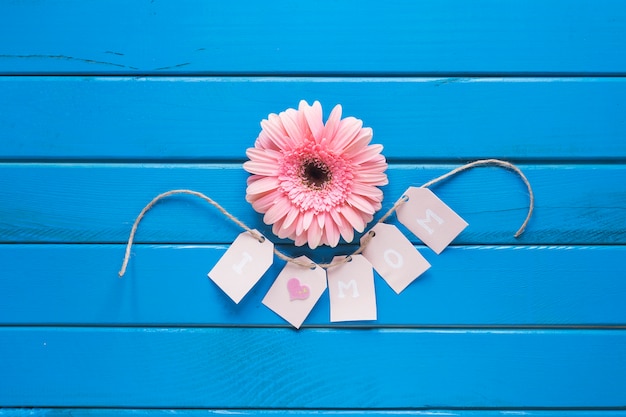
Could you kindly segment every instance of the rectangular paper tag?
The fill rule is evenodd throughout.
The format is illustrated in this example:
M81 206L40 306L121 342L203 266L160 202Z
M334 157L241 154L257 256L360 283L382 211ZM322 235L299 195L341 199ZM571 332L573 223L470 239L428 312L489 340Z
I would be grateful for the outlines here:
M208 274L209 278L215 282L235 303L239 303L243 297L247 294L269 268L273 262L273 251L274 245L270 240L263 237L262 243L248 232L242 232L235 240L213 268Z
M300 327L327 287L326 280L326 273L324 269L316 265L314 269L304 267L288 262L280 273L264 298L261 302L296 328ZM297 260L314 263L305 256L300 256Z
M398 295L412 282L423 273L430 268L430 264L396 226L383 223L379 223L368 232L372 234L369 242L362 253L375 269ZM361 238L361 244L368 237L367 233Z
M404 194L410 199L398 207L397 212L398 220L434 251L439 254L467 227L468 223L466 222L431 191L427 188L415 187L410 187Z
M377 314L374 280L372 265L361 255L353 255L351 261L335 267L329 268L327 272L330 301L330 322L368 320L376 320ZM344 257L334 257L333 262L338 261Z

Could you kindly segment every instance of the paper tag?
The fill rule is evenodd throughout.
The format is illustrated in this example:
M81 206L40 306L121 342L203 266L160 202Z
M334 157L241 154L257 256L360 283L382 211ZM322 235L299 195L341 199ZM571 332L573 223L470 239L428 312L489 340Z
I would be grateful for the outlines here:
M404 194L410 199L398 207L397 212L398 220L434 251L439 254L467 227L468 223L466 222L431 191L427 188L410 187Z
M364 257L372 264L375 269L396 293L399 294L412 282L423 273L430 268L430 264L396 226L383 223L379 223L367 233L375 233L362 253ZM361 239L361 244L368 236L366 233Z
M330 322L365 320L376 320L377 314L374 280L372 265L361 255L353 255L351 261L335 267L329 268L327 272L330 301ZM334 257L333 262L343 259L343 257Z
M242 232L235 240L213 268L208 274L209 278L215 282L235 303L239 303L243 297L247 294L269 268L273 262L273 252L274 244L268 239L264 238L263 242L260 242L248 232Z
M318 266L314 269L304 267L288 262L284 268L280 273L264 298L261 302L296 328L300 327L327 287L325 270ZM314 263L304 255L296 259L306 262Z

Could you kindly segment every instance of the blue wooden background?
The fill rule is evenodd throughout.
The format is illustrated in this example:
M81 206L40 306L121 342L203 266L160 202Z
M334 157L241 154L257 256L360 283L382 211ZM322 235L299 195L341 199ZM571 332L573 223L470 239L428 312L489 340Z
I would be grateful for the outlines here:
M420 416L626 416L626 17L626 3L616 0L337 1L93 1L28 0L0 2L0 416L193 416L218 414ZM245 200L245 149L252 145L266 114L297 106L300 99L321 101L327 113L336 103L374 129L374 142L384 144L390 182L384 189L384 211L411 185L419 185L461 164L477 158L501 158L519 164L536 190L536 211L524 235L512 238L528 208L525 186L512 174L497 168L477 168L432 188L471 225L439 256L413 240L433 267L398 296L377 276L378 321L331 324L326 294L298 332L260 303L284 263L279 259L247 297L236 306L205 276L240 231L204 202L186 197L171 198L155 207L141 224L126 277L116 278L131 224L142 207L158 193L179 187L205 192L249 224L272 236ZM303 253L322 263L354 249L354 244L309 252L275 239L280 249L294 256Z

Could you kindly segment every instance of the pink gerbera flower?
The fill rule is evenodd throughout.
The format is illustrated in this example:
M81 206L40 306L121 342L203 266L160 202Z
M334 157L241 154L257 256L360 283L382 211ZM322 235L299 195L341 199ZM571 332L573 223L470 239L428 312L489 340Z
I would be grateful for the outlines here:
M369 145L372 138L372 128L362 128L362 121L352 117L341 119L341 105L335 106L325 125L323 121L321 104L316 101L310 107L306 101L300 101L298 110L289 109L277 115L271 114L261 122L262 129L255 143L255 147L247 150L248 161L244 163L244 169L252 174L248 179L246 199L258 213L264 213L264 223L273 225L272 232L281 238L291 238L298 247L306 243L312 248L322 245L336 246L341 236L349 243L354 239L354 230L362 232L377 210L381 208L383 193L378 187L387 184L385 157L381 153L383 145Z

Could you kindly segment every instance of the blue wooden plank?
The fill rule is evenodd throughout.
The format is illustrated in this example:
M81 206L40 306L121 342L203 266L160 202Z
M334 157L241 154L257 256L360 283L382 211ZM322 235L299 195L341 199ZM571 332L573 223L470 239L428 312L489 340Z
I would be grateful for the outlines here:
M374 142L385 145L384 155L391 160L450 160L492 157L541 160L574 159L589 160L626 158L626 120L623 116L626 105L626 78L440 78L116 78L34 77L0 77L0 155L0 159L56 159L187 160L198 161L241 160L259 133L259 123L270 113L297 106L299 100L321 100L327 114L335 104L342 103L344 114L358 117L374 130Z
M390 0L383 9L377 1L353 1L335 2L328 0L296 5L286 0L270 2L238 1L234 2L160 1L147 4L121 1L64 2L60 1L39 1L3 2L0 11L0 39L12 40L0 44L0 72L5 73L264 73L442 73L624 73L626 61L626 8L622 2L612 0L534 1L520 0L504 2L485 0L466 2L451 0L434 2Z
M207 194L249 225L276 239L257 213L244 201L247 173L237 164L51 164L0 164L0 242L80 242L119 243L126 242L133 221L142 208L156 195L171 189L190 188ZM536 209L526 232L517 240L513 235L526 216L529 201L526 188L514 174L500 168L477 168L433 187L433 191L471 224L456 240L454 244L626 244L626 195L623 191L626 166L616 164L594 165L565 165L521 165L535 191ZM178 196L158 204L142 221L137 237L137 242L196 243L230 243L241 230L204 201L188 196ZM383 209L390 208L409 186L418 186L458 165L412 165L392 165L388 170L390 184L383 188L385 195ZM414 243L419 241L407 232Z
M461 408L624 407L626 403L626 330L583 330L569 331L521 330L515 331L493 330L306 330L298 332L286 329L254 328L0 328L0 344L3 358L0 362L0 403L9 407L52 406L186 408L208 407L213 408Z
M0 259L4 279L0 280L0 324L9 325L45 324L84 325L264 325L287 326L286 322L262 305L261 301L285 263L277 259L261 280L239 304L235 304L207 277L207 273L224 253L225 246L138 245L134 249L127 274L120 280L117 275L125 249L122 245L0 245ZM398 296L378 275L375 281L378 310L378 321L347 323L354 326L603 326L626 326L626 284L623 260L626 254L626 246L562 247L478 247L448 248L439 257L425 247L418 248L433 267ZM325 293L305 322L305 326L330 326L328 293Z
M409 410L405 409L377 410L354 409L350 410L290 410L254 409L250 410L240 409L204 409L200 410L178 409L129 409L41 408L32 409L16 408L0 408L0 417L159 417L175 417L220 416L226 415L245 416L274 416L315 417L351 417L356 415L370 417L392 417L396 416L435 417L501 417L505 416L540 417L622 417L626 416L626 410L554 410L443 410Z

